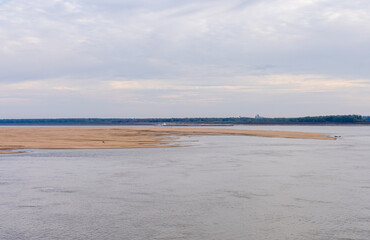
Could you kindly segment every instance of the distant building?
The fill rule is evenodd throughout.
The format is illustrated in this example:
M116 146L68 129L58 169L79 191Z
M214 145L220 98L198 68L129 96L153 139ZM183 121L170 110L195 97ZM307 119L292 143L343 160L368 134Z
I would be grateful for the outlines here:
M255 114L255 119L261 119L265 117L263 117L258 114L256 116Z

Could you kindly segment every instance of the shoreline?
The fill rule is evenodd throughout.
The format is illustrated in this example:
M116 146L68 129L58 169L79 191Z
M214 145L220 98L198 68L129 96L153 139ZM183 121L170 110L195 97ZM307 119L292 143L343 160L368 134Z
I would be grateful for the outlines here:
M286 131L241 130L235 129L209 128L197 128L165 127L156 126L146 127L123 127L119 126L91 127L86 126L76 127L53 127L50 126L46 127L0 127L0 154L19 153L24 149L98 149L121 148L147 148L170 147L181 146L181 141L177 141L177 138L185 136L198 136L211 135L215 136L226 135L267 137L280 138L307 139L324 140L335 140L336 138L323 133L290 132Z
M172 124L170 123L165 125L157 124L150 124L146 123L142 124L0 124L0 127L10 127L8 128L15 127L156 127L160 126L171 127L184 127L188 126L195 127L205 127L209 126L213 127L236 126L370 126L370 122L364 122L360 123L245 123L223 124L216 124L218 123L212 124Z

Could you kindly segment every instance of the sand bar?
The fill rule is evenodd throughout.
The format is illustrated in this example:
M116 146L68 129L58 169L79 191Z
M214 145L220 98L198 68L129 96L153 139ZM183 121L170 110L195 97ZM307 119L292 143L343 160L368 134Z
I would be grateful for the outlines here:
M251 136L287 138L305 139L334 140L334 138L322 133L310 133L298 132L276 131L242 130L233 129L199 128L158 127L0 127L0 153L10 153L14 150L25 149L97 149L120 148L140 148L167 147L178 146L182 143L178 141L178 137L185 136L216 135L228 135Z

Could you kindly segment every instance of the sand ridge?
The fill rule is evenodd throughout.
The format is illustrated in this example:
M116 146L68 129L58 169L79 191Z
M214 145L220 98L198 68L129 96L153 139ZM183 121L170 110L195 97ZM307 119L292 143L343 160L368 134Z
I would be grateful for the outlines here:
M334 138L322 133L310 133L298 132L276 131L246 130L210 128L160 127L114 127L111 126L107 127L0 127L0 153L8 153L12 150L17 149L97 149L120 148L138 148L171 147L180 145L182 141L178 141L178 137L185 136L216 135L228 135L251 136L287 138L305 139L334 140Z

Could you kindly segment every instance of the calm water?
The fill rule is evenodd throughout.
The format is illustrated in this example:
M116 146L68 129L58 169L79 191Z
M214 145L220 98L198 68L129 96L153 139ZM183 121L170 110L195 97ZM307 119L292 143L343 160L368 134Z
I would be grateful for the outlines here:
M220 239L324 239L370 239L370 127L321 127L263 126L238 128L323 132L343 136L336 141L304 140L253 137L221 136L189 138L191 146L166 149L69 150L34 150L25 154L0 156L0 240L15 239L133 239Z

